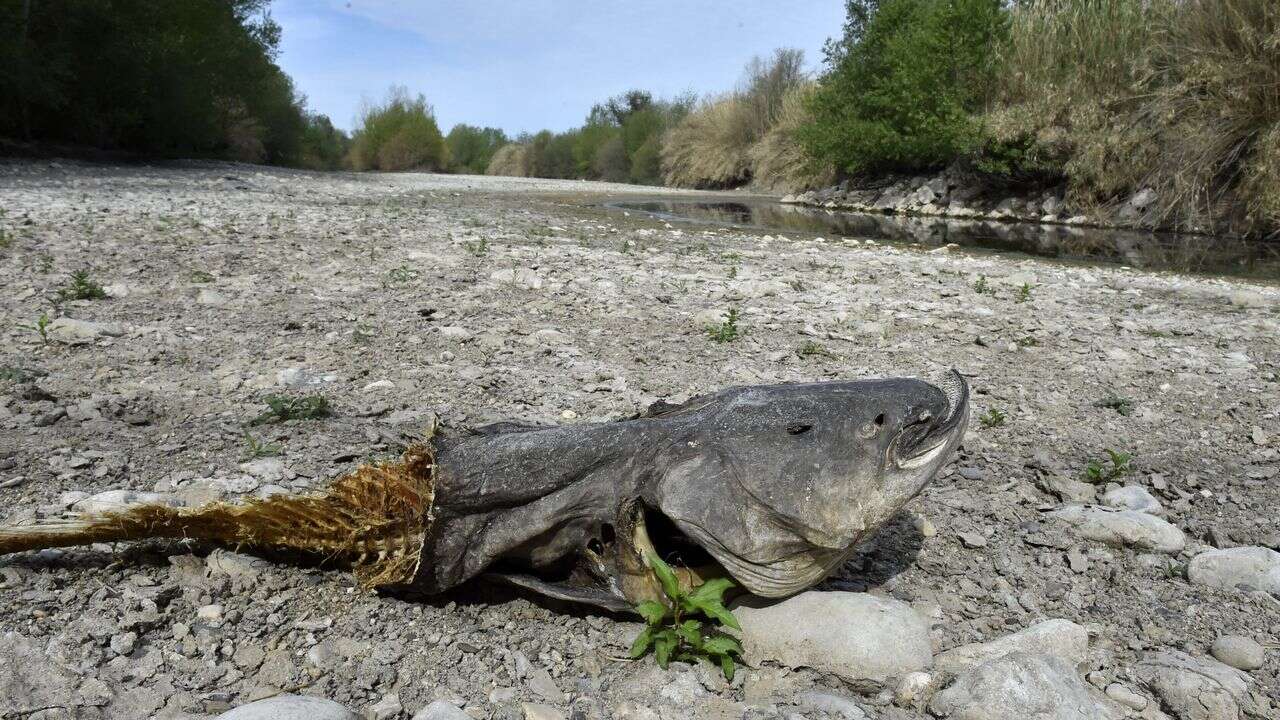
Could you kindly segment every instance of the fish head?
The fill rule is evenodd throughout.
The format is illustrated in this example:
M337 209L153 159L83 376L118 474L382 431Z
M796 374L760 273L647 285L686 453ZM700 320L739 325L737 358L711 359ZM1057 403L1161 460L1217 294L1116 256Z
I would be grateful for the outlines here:
M655 511L682 535L687 547L697 546L753 595L782 598L814 585L836 569L857 546L922 490L961 442L969 417L968 386L954 370L937 383L914 379L843 381L730 389L691 404L679 434L654 463L656 477L644 501L651 519ZM653 531L640 516L630 542L632 553L662 555L663 533Z

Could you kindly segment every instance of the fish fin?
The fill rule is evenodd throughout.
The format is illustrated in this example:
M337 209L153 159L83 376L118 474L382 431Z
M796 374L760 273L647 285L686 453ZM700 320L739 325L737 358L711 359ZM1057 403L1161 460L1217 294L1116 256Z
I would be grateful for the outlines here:
M362 586L373 587L409 582L417 572L425 536L433 519L435 453L427 446L415 446L407 450L402 461L362 466L338 479L320 493L305 495L277 495L236 504L219 502L196 507L182 507L159 503L142 503L115 510L23 525L0 526L0 554L47 548L155 538L183 538L210 541L226 546L300 551L350 564Z

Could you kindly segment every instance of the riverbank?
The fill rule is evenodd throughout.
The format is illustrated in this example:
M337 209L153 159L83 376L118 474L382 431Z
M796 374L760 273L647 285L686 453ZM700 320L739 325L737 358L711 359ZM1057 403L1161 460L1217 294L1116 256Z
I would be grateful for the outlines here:
M1280 641L1280 606L1271 594L1191 581L1185 568L1207 551L1239 547L1280 549L1272 512L1280 503L1280 291L1264 283L1061 263L941 247L934 252L843 237L676 224L598 206L604 198L714 195L589 182L411 174L319 174L212 162L147 168L16 161L1 164L0 300L0 523L58 514L89 492L166 491L232 499L317 488L362 460L392 455L437 418L453 424L586 422L630 415L659 399L678 400L729 385L964 371L974 388L974 418L961 455L904 513L822 587L839 593L864 592L909 606L934 656L929 682L913 697L893 682L851 681L859 669L764 663L725 683L706 668L623 661L638 624L559 608L484 584L432 599L368 596L341 572L258 562L179 543L86 548L0 558L0 662L22 673L0 681L0 714L57 704L77 706L82 716L202 718L281 691L323 696L372 717L407 717L438 698L468 709L470 717L826 717L927 718L928 696L950 682L943 652L1061 619L1086 637L1078 668L1032 677L996 664L994 683L1044 682L1173 714L1177 705L1148 680L1156 661L1181 652L1218 672L1210 647L1223 634L1273 647ZM1093 534L1050 512L1072 502L1105 504L1150 495L1169 544ZM1227 671L1223 696L1264 716L1280 703L1280 656L1271 648L1259 669ZM325 396L332 417L246 427L273 394ZM866 644L872 635L816 615L787 623ZM102 299L71 299L73 271L103 288ZM738 309L737 335L718 343L706 329ZM40 335L39 316L67 319ZM549 706L557 715L528 715L532 706ZM1106 450L1132 455L1120 468Z

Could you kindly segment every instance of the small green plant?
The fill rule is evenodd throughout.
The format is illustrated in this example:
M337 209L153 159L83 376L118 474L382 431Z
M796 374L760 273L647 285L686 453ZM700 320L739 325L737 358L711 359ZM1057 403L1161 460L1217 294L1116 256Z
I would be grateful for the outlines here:
M831 358L835 355L820 344L815 341L810 340L805 342L797 351L797 355L803 358L807 358L819 356Z
M1114 410L1119 414L1123 416L1131 416L1134 410L1135 403L1132 398L1121 396L1113 393L1094 403L1095 407Z
M728 274L728 279L736 279L738 275L738 265L731 265Z
M468 253L476 257L483 257L489 252L489 244L486 238L481 238L473 241L463 241L463 247Z
M1017 339L1016 344L1021 347L1035 347L1040 345L1039 340L1033 336L1028 335Z
M796 279L789 280L787 284L796 292L802 292L806 290L806 285L801 278L794 278Z
M7 249L13 246L14 236L3 228L0 228L0 249Z
M22 383L47 375L46 371L18 366L4 365L0 367L0 382Z
M981 274L977 281L975 281L973 288L977 294L985 294L990 293L994 294L989 285L987 277Z
M81 269L71 273L69 284L58 292L59 298L63 300L93 300L106 298L106 293L102 286L93 280L90 276L88 270Z
M408 265L402 265L392 269L388 274L392 282L403 284L411 282L419 277L419 272Z
M18 326L21 329L33 331L39 334L43 343L48 344L49 342L48 329L51 324L51 320L46 313L42 313L32 324L22 324Z
M54 263L54 259L52 255L48 254L44 254L40 256L39 263L37 267L37 271L42 274L46 274L53 270Z
M1020 288L1014 302L1021 304L1032 300L1032 294L1033 286L1028 283L1024 283Z
M982 426L989 428L1003 426L1007 419L1007 414L996 408L990 408L987 412L979 416L979 420Z
M190 277L191 282L201 284L214 282L215 276L208 272L203 270L196 270L191 272Z
M244 460L252 460L263 457L267 457L279 455L281 450L278 445L267 443L260 441L247 431L244 432L245 447Z
M249 424L253 426L271 423L276 423L299 419L318 419L330 416L331 409L327 398L321 395L312 395L296 397L280 395L269 395L263 399L269 409L252 420Z
M741 657L742 649L737 640L719 630L716 624L740 631L738 621L723 604L723 594L735 584L726 578L711 579L687 591L681 589L673 571L665 562L653 555L647 555L648 561L659 581L668 602L646 601L636 606L636 611L646 620L646 626L635 639L630 650L631 657L638 659L652 650L659 667L666 669L671 659L692 663L704 660L719 666L727 680L733 681L736 664L735 656Z
M739 338L743 334L738 324L739 316L739 311L735 308L730 308L727 312L725 319L718 325L708 328L707 331L712 341L719 343L725 343L732 342Z
M352 339L355 343L363 345L368 345L372 343L376 336L372 328L362 324L357 324L356 328L352 331Z
M1109 449L1104 449L1109 457L1104 461L1090 461L1086 467L1085 472L1087 478L1094 483L1099 483L1109 481L1132 472L1132 455L1126 452L1119 452Z

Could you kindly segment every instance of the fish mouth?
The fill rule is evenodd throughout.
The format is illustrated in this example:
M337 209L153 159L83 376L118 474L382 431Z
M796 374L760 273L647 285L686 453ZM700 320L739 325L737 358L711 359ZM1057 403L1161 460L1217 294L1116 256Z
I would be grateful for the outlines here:
M904 427L894 439L887 454L891 462L899 469L912 470L930 466L940 460L957 445L967 426L969 414L969 387L962 375L953 369L933 384L943 393L948 407L941 413L925 413L920 418Z
M622 571L621 594L634 604L646 600L662 600L661 587L653 573L649 557L659 557L671 567L682 589L689 590L711 578L729 577L753 595L769 598L787 597L815 584L828 574L832 568L843 561L849 550L809 547L792 555L764 564L739 558L702 527L685 522L678 524L660 512L650 509L638 508L626 534L619 567Z

